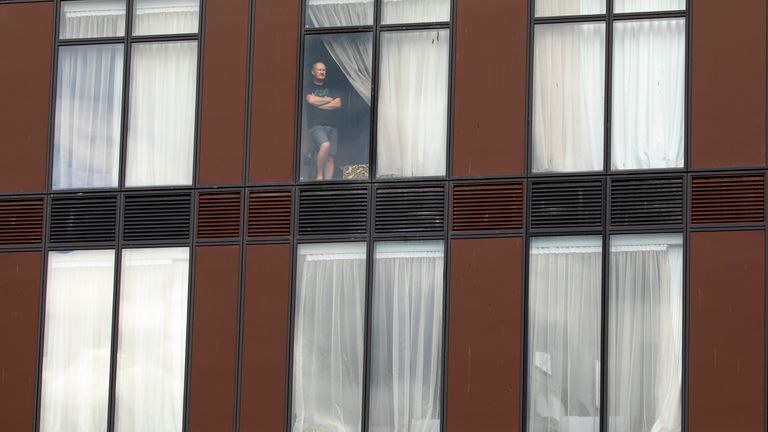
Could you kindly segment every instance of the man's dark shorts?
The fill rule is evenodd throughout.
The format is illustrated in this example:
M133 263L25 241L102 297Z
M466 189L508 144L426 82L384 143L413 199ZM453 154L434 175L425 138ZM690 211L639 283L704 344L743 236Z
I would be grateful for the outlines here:
M309 129L309 133L311 140L312 146L319 148L320 145L326 142L330 142L329 154L335 156L337 152L338 135L338 131L335 127L318 125Z

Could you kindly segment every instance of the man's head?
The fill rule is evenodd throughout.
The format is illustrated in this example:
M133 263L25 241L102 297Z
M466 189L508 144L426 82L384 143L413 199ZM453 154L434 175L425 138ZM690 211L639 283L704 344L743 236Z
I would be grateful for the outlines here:
M311 73L313 77L315 82L319 84L323 83L326 78L327 71L326 70L326 65L322 62L317 62L312 65Z

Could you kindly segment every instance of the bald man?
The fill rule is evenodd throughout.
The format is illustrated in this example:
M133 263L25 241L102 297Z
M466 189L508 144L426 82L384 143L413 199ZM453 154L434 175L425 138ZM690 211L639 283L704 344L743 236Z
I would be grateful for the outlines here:
M306 107L305 111L309 136L311 143L317 150L316 164L317 168L316 180L332 180L334 172L334 162L338 144L338 111L342 106L342 101L337 91L326 84L327 69L325 63L317 62L312 65L311 70L312 79L306 84L304 91Z

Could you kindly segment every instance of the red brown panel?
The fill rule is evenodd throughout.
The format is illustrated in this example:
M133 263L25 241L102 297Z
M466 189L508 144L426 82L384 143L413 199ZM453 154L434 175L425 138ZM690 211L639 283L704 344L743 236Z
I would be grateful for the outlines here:
M693 168L752 167L765 166L766 67L766 0L741 0L733 2L718 0L697 0L692 2L692 31L691 100L691 164Z
M242 184L245 122L245 106L248 39L248 24L249 0L230 0L225 2L210 1L205 3L205 24L200 127L199 185L213 185Z
M0 159L0 192L41 191L45 190L47 143L51 73L51 63L54 4L50 3L0 4L0 73L0 145L3 155Z
M520 174L524 172L525 137L526 81L528 14L528 0L457 0L455 77L453 176L490 176Z
M194 308L192 332L192 344L189 398L189 430L193 432L222 431L232 430L233 424L238 329L237 324L240 256L238 246L197 247L195 262Z
M765 235L763 231L741 231L733 232L691 233L690 269L689 392L688 430L699 432L737 431L742 432L763 432L765 411L765 358L765 316L764 312L765 268Z
M282 432L284 427L287 346L290 279L290 245L255 245L247 247L246 260L246 280L244 298L243 337L243 351L241 381L240 430L244 432Z
M253 82L251 108L250 164L249 179L251 183L268 182L290 182L293 178L293 166L295 139L297 54L300 10L300 1L273 0L260 0L255 2L253 53Z
M37 252L26 252L22 253L0 253L0 330L0 431L32 431L35 408L36 367L41 271L41 254Z
M447 384L447 409L446 418L448 431L517 431L520 423L520 391L522 287L522 271L523 243L521 238L500 238L496 239L471 239L453 240L451 244L451 276Z

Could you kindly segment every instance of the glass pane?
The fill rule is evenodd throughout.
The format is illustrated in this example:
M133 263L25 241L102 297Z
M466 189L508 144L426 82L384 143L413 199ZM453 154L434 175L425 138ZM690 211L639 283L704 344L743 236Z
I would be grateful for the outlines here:
M60 48L58 59L58 78L54 143L53 189L111 187L116 187L118 183L122 101L124 45L92 45L88 46L66 46Z
M366 246L363 242L326 244L300 245L298 251L296 287L292 385L292 432L331 430L361 431L361 418L364 358L366 259Z
M199 28L199 0L135 0L135 8L133 24L133 35L177 34L190 33L197 33Z
M116 431L159 431L178 432L182 431L186 346L188 281L189 271L189 248L167 248L163 249L129 249L123 251L120 297L115 420Z
M192 184L195 130L197 75L197 42L144 43L133 45L130 86L130 103L128 123L128 137L126 186L187 185Z
M106 37L119 37L125 35L125 24L126 5L125 0L83 0L61 2L61 9L59 35L61 39L93 38Z
M529 272L529 325L528 342L529 350L527 371L529 383L528 408L528 431L543 431L598 432L600 411L601 281L602 256L601 237L553 237L532 239L530 249Z
M595 24L558 24L536 25L535 30L533 108L533 172L602 171L603 163L603 143L605 47L605 24Z
M427 22L445 22L450 21L451 16L451 4L450 0L382 0L382 24L418 23Z
M307 36L305 42L302 130L302 151L301 179L305 181L314 180L351 180L368 178L370 127L372 36L369 32L331 35Z
M419 242L382 242L376 244L372 314L370 393L369 423L371 432L400 431L425 431L436 432L440 430L441 414L442 347L443 321L444 262L443 245L441 241Z
M619 22L615 23L613 65L612 168L616 170L682 167L684 163L685 87L685 19L668 19Z
M51 252L49 256L46 297L40 421L40 431L85 431L94 432L106 430L109 392L115 252L110 250L91 251Z
M535 0L535 17L558 16L601 14L605 13L605 0Z
M614 13L637 12L663 11L674 10L685 10L686 8L685 0L614 0Z
M382 32L381 40L377 137L377 177L445 176L446 162L449 75L449 55L450 39L448 30L431 30L433 31Z
M683 264L682 235L678 234L615 236L611 238L610 275L608 302L608 398L609 432L634 431L638 432L675 431L681 428L681 394L683 316Z
M307 0L306 7L306 27L310 28L325 27L356 26L373 24L374 5L374 0Z

